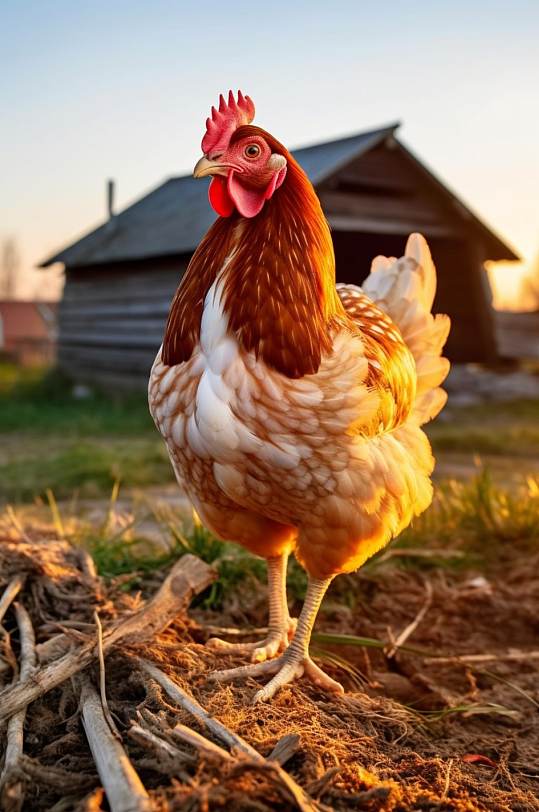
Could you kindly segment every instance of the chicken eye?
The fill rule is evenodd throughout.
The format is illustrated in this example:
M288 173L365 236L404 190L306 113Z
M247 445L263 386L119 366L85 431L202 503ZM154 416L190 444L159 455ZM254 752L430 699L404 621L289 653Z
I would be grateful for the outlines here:
M261 151L259 146L255 142L245 147L244 152L245 156L252 159L257 158L260 154Z

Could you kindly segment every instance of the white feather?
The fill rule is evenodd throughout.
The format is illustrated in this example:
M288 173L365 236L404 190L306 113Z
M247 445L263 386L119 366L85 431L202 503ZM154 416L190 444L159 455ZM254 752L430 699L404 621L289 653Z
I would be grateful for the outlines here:
M435 416L445 403L445 394L438 388L449 372L449 362L441 355L450 327L450 319L444 315L431 315L431 310L436 290L436 272L427 242L420 234L414 233L408 238L404 257L397 260L393 258L377 257L373 260L370 273L362 287L363 291L377 303L392 319L398 327L416 362L417 376L417 394L414 412L421 422L425 422Z

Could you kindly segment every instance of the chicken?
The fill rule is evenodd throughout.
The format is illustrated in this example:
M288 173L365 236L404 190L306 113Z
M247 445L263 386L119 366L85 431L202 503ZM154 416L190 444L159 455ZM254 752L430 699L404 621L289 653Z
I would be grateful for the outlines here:
M448 316L431 314L437 278L428 247L421 235L410 235L402 259L377 257L362 288L335 283L335 260L329 228L312 185L290 153L271 134L251 124L255 113L252 101L240 93L223 98L207 120L201 157L194 169L195 178L210 176L209 202L219 216L195 252L172 303L162 345L151 371L149 394L150 411L166 443L176 477L189 496L202 522L220 538L234 541L268 560L269 630L265 640L248 645L209 641L217 650L251 653L251 664L213 673L216 680L268 675L272 678L255 694L254 701L267 701L285 684L303 675L329 691L342 692L342 686L322 671L308 655L313 624L327 588L336 574L354 571L404 529L432 500L433 455L421 425L438 414L447 399L441 387L450 363L440 356L450 328ZM292 552L308 574L307 594L297 625L289 616L286 597L286 566Z

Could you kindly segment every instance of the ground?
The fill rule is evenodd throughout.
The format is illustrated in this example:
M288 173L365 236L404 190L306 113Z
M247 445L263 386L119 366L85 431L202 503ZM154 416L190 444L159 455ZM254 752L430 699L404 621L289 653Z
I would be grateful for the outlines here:
M0 427L10 435L0 441L0 486L13 507L3 511L0 538L0 591L12 577L7 551L17 539L19 555L27 542L49 551L59 538L68 549L85 548L92 554L102 578L100 595L41 591L37 552L28 557L28 580L20 600L29 607L40 642L49 638L66 619L86 633L97 605L105 626L155 592L175 559L190 551L217 567L220 579L195 600L190 612L140 651L188 689L209 711L266 756L284 733L299 733L301 742L285 768L323 809L410 810L539 810L538 646L539 616L539 401L524 400L454 409L429 430L439 462L434 507L395 543L354 575L336 579L321 610L313 643L314 656L347 687L344 699L328 698L303 681L284 689L271 705L253 708L249 704L256 682L217 688L207 679L210 670L240 663L239 657L218 658L202 644L219 627L251 631L265 624L264 564L231 545L221 545L196 524L171 481L166 459L140 399L112 404L98 397L66 402L63 382L37 377L5 383L0 403ZM241 772L194 755L186 744L183 768L153 758L128 736L129 724L141 715L148 721L156 713L165 736L177 720L193 725L185 713L173 708L154 684L148 684L123 651L106 658L108 700L130 756L158 809L294 809L263 773ZM82 730L71 682L30 705L25 733L26 809L100 809L98 781ZM305 585L303 572L293 563L289 576L290 609L298 613ZM18 654L18 641L11 609L3 620ZM0 682L10 683L11 674L0 658Z

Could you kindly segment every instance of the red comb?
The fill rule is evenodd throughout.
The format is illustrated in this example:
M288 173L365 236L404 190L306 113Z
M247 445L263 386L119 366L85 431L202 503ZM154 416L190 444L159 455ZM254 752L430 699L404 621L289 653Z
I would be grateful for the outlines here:
M249 96L244 96L239 90L236 102L233 92L229 91L227 103L221 93L219 100L219 109L211 108L211 115L206 122L206 132L202 141L202 150L204 154L219 153L225 149L233 132L239 127L249 123L253 120L255 113L254 105Z

